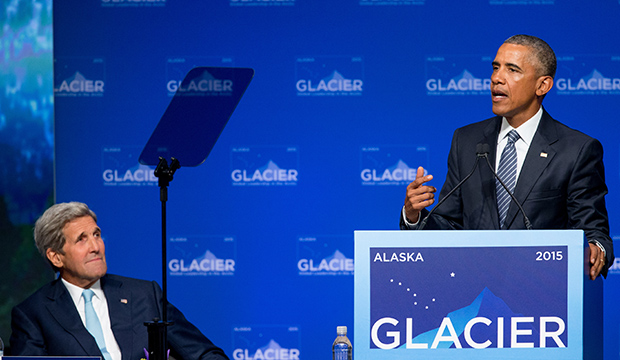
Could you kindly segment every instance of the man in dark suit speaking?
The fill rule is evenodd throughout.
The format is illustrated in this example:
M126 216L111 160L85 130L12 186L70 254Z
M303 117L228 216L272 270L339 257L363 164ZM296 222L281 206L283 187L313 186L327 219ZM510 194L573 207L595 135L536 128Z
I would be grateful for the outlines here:
M85 204L73 202L57 204L49 208L35 224L35 243L42 254L60 275L58 279L44 286L12 310L12 334L10 339L12 355L27 356L101 356L106 360L138 360L145 357L144 349L148 342L147 329L143 323L162 316L162 293L158 283L107 274L105 248L96 216ZM172 305L168 305L167 314L169 321L174 322L168 329L168 343L175 358L180 359L226 360L227 356L186 319L181 312Z
M593 280L600 274L606 276L607 270L614 260L613 243L609 235L608 217L604 198L607 193L603 162L603 148L599 141L568 127L553 119L542 107L542 101L553 85L557 64L555 54L548 44L536 37L516 34L501 45L492 64L493 68L491 79L492 111L498 116L457 129L454 134L448 160L448 173L439 198L441 199L472 171L478 152L488 146L488 158L498 174L520 203L535 229L583 229L589 243L591 268L590 276ZM488 166L482 163L469 179L429 217L426 229L468 229L473 230L498 229L524 229L525 225L517 205L496 179ZM433 204L436 188L425 183L433 179L432 175L424 175L424 169L419 167L415 181L408 185L400 222L401 229L417 229L429 212L425 208Z

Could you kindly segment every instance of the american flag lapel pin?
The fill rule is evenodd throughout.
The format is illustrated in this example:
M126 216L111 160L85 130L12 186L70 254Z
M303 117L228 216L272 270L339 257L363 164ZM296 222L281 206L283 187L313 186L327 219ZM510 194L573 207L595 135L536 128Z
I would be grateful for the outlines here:
M547 158L548 154L545 152L541 152L540 155L540 157L545 158Z
M128 302L128 300L124 298L120 299L120 302L124 304L127 304Z

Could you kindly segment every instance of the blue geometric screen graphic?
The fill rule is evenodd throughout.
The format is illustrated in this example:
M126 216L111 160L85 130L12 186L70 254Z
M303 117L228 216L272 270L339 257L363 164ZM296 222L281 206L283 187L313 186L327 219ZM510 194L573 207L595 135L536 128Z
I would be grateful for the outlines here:
M430 349L436 337L445 340L439 342L436 347L471 347L471 343L484 343L489 340L487 347L519 347L524 343L531 347L567 347L567 248L562 246L546 247L437 248L372 248L370 253L371 325L383 318L389 317L398 320L398 325L384 324L378 328L379 345L371 340L371 348L378 348L383 344L393 343L388 331L398 331L402 334L399 346L404 344L408 318L412 319L412 329L413 343L427 344ZM557 333L561 343L548 336L545 344L541 346L539 333L541 318L545 319L544 330L548 333ZM471 324L471 341L464 340L464 330L468 322L477 317L489 319ZM517 337L515 344L511 337L512 321L516 321ZM446 339L452 334L458 336L460 346ZM493 264L493 270L489 271L489 264Z

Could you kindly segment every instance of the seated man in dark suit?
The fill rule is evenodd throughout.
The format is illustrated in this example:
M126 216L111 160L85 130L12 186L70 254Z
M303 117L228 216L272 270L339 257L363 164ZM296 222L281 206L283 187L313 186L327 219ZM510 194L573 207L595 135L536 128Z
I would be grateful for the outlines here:
M44 286L12 310L12 334L10 339L12 355L27 356L101 356L106 360L138 360L144 357L148 341L147 330L143 323L162 316L162 291L157 283L107 274L105 248L96 216L85 204L73 202L57 204L49 208L36 223L34 232L36 247L60 275L58 279ZM167 321L175 322L167 329L168 343L172 354L179 359L226 360L227 356L186 319L181 312L172 305L167 306Z
M600 142L553 119L542 106L543 99L552 88L557 64L555 54L549 45L541 39L527 35L514 35L501 45L492 64L493 70L491 77L492 111L498 116L457 129L454 134L448 160L448 173L440 195L441 199L472 171L479 145L488 145L489 160L531 220L533 229L583 229L589 243L590 257L590 276L593 280L600 274L605 275L614 258L612 241L609 234L609 221L604 199L607 192L603 162L603 149ZM524 222L517 205L496 179L488 166L483 162L467 181L443 203L429 219L426 229L465 229L474 230L525 229ZM405 204L401 212L400 229L418 229L420 221L430 213L425 208L434 203L435 187L426 184L433 176L424 174L424 169L419 167L415 181L408 185Z

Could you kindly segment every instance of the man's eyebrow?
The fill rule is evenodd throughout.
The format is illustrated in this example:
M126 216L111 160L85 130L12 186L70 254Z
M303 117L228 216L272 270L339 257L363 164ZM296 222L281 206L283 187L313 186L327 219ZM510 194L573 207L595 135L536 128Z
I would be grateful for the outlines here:
M78 242L77 241L85 236L86 236L87 232L86 231L81 233L80 233L74 241ZM101 233L101 229L98 227L96 227L93 232L93 233L97 233L99 234Z
M517 69L521 71L522 71L522 68L516 64L512 63L506 63L505 65L508 67ZM501 66L500 62L496 61L493 61L492 64L494 66Z
M86 235L86 232L84 232L80 233L75 239L72 240L75 242L76 242L81 239Z
M512 63L507 63L506 66L513 68L515 68L519 70L522 70L522 68L516 64Z

